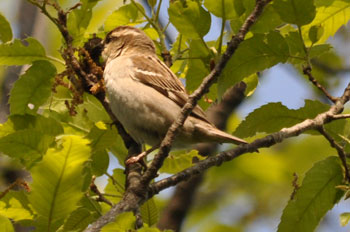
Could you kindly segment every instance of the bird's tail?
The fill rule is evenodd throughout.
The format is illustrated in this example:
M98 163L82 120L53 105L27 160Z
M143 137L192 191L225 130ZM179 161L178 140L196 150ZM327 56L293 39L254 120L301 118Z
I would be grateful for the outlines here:
M207 139L213 142L222 143L233 143L238 145L241 144L245 144L249 143L244 140L229 134L225 132L220 130L213 126L209 124L196 124L196 129L198 130L199 134L203 135L207 138L204 139Z

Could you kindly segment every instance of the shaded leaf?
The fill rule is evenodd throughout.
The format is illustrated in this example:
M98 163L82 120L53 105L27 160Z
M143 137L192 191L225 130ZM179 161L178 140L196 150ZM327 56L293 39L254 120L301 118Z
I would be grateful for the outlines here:
M299 109L295 110L288 109L288 108L280 103L270 103L263 106L255 110L246 117L241 123L235 131L235 135L241 137L249 137L254 135L259 132L272 133L280 130L280 129L294 125L308 118L314 118L318 114L327 110L328 110L329 106L322 103L318 101L305 100L305 106Z
M92 214L89 210L82 208L78 208L78 209L72 212L69 216L64 224L63 229L58 231L76 231L74 232L82 231L91 223L96 219L96 215Z
M105 30L105 31L109 31L119 26L128 25L135 25L141 23L144 17L143 15L134 4L130 3L122 6L111 14L106 20L104 24ZM143 6L138 3L136 3L138 7L144 11L144 10Z
M5 17L0 12L0 40L4 43L9 41L12 40L12 32L11 27L9 23Z
M53 81L53 79L56 73L56 69L50 62L46 61L35 61L31 67L27 70L25 74L20 77L20 79L15 82L14 86L11 91L9 100L10 106L10 114L24 114L28 113L31 114L36 113L39 107L46 102L51 93L51 88Z
M20 161L24 165L29 168L36 162L40 160L54 140L54 137L49 135L44 134L39 131L31 129L25 129L6 135L0 139L0 151L7 155Z
M174 174L192 166L193 165L192 161L194 157L199 158L198 151L194 150L190 152L186 153L182 151L174 152L171 153L164 162L163 165L160 170L161 173L165 173ZM173 154L175 153L181 153L179 154Z
M83 171L83 164L88 161L90 154L90 149L88 145L88 140L82 138L78 136L64 136L61 140L63 145L59 148L53 148L49 149L41 162L33 168L31 174L32 174L33 182L31 186L32 191L28 199L39 216L37 224L41 227L46 228L47 231L54 231L73 210L77 208L77 204L83 195L82 189L83 181L82 175Z
M190 0L188 1L175 1L170 3L170 7L168 9L169 19L179 32L184 35L192 39L200 39L209 32L211 21L210 13L205 10L197 1Z
M278 32L272 32L267 35L258 34L253 37L242 42L239 47L231 58L228 62L224 69L222 74L219 79L218 84L218 88L220 97L227 89L240 81L245 77L257 72L261 71L274 65L280 62L286 62L289 55L289 51L288 46L285 40Z
M21 40L16 39L11 43L0 44L0 65L18 65L29 64L37 60L43 60L47 59L46 55L45 50L41 44L35 39L30 37L22 41L28 45L23 44Z
M250 30L251 31L254 33L267 33L272 30L273 30L277 27L283 23L283 21L281 20L279 15L272 6L271 4L270 4L265 7L263 12L255 24L254 23Z
M80 1L81 5L77 8L76 8L69 13L68 15L67 28L70 34L76 40L73 42L80 42L80 41L84 35L85 31L88 26L92 16L92 10L99 0L82 0Z
M234 6L234 1L230 0L219 0L221 1L213 0L205 0L204 2L204 6L213 14L218 17L220 17L224 19L231 19L235 17L236 16Z
M280 223L278 227L278 232L297 231L311 232L315 230L320 221L329 209L330 209L338 202L344 193L342 190L336 188L336 186L342 183L343 177L343 172L337 157L332 156L327 158L326 159L316 163L306 174L301 187L297 191L295 197L289 201L283 212Z
M311 22L314 18L316 13L316 9L314 5L313 1L307 0L309 1L301 0L277 0L273 1L273 6L278 14L279 14L281 19L286 22L288 23L295 24L299 26L305 25Z
M318 26L312 26L309 31L309 38L312 43L316 43L321 37L323 35L324 31L323 27L320 25Z

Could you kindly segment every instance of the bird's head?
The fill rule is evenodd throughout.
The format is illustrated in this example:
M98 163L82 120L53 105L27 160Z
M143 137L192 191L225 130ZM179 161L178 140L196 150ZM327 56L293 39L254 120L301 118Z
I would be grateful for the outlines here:
M104 48L102 53L102 57L106 60L111 58L112 59L122 55L131 54L134 52L139 52L144 54L146 53L151 54L155 54L155 46L153 42L142 30L129 26L120 26L109 32L106 36L103 42Z

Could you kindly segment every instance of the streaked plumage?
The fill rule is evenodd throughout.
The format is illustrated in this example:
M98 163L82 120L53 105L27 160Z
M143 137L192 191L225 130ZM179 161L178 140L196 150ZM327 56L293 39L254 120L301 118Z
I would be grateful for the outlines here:
M158 146L169 127L179 114L181 109L188 99L188 95L182 83L170 69L157 57L153 41L140 30L129 26L123 26L115 29L108 34L105 38L103 56L106 61L106 65L104 73L104 77L112 111L130 134L139 144L146 143L152 146ZM236 144L246 143L245 141L219 130L209 122L203 110L197 105L191 114L186 120L180 133L174 142L174 146L179 147L190 144L202 142L235 143Z

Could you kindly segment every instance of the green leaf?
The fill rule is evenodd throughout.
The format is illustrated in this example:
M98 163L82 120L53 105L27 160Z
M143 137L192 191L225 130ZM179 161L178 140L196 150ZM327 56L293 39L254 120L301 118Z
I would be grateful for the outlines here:
M9 23L5 17L0 12L0 40L4 43L9 41L12 40L12 32L11 27Z
M15 232L15 231L11 222L7 217L0 215L0 227L2 232Z
M255 110L247 116L245 120L243 120L236 130L234 134L240 137L247 137L254 136L258 132L272 133L280 130L280 129L294 125L308 118L314 118L316 115L329 109L329 106L322 103L318 101L305 100L305 106L301 108L296 110L292 110L281 104L280 102L276 103L270 103L259 108Z
M3 126L4 127L0 127L0 137L10 134L16 131L27 129L33 129L40 132L40 133L48 135L55 136L63 133L63 128L59 122L52 118L47 118L41 115L31 115L27 114L25 115L11 115Z
M115 196L113 197L105 196L114 203L118 203L122 197L124 192L125 192L125 175L124 170L120 169L115 169L114 168L112 178L113 176L113 181L110 177L108 180L108 183L105 188L104 191L106 193Z
M85 162L89 161L91 151L88 145L89 141L78 136L70 136L64 136L61 140L62 144L60 148L53 148L49 149L41 162L33 168L31 174L32 174L33 182L31 186L32 191L28 199L39 216L39 225L49 231L54 231L73 210L77 208L77 204L83 195L82 189L83 181L82 175Z
M189 0L187 1L175 1L170 3L170 7L168 8L169 20L176 28L180 33L192 39L200 39L209 32L211 21L210 13L203 8L198 1Z
M164 162L163 165L160 170L160 173L165 173L174 174L192 166L193 164L193 158L195 158L199 159L198 151L194 150L193 150L187 153L183 152L185 151L172 152Z
M324 43L329 37L334 35L338 30L340 28L348 23L350 19L350 1L335 0L331 5L317 8L316 16L312 22L304 27L302 29L304 39L307 38L310 29L314 26L320 26L324 28L324 32L320 38L319 37L318 43ZM309 1L304 1L307 2Z
M254 23L250 30L251 31L254 33L267 33L272 30L273 30L277 27L283 23L283 21L281 20L279 15L272 6L271 4L270 4L265 7L263 12L255 24Z
M289 49L287 44L285 40L279 33L275 32L271 32L267 35L258 34L253 37L242 42L239 47L231 58L228 62L224 69L222 74L219 79L218 84L218 90L221 97L225 90L252 74L261 71L274 65L280 62L286 62L289 55Z
M109 156L107 151L105 150L99 150L93 152L91 158L91 164L92 170L93 175L97 176L101 176L106 173L109 165Z
M128 212L124 213L123 213L117 216L115 221L111 223L108 224L102 228L101 232L123 232L131 230L134 228L135 228L135 218L133 214L134 213Z
M96 219L96 214L91 213L90 211L84 208L78 208L78 209L72 212L69 216L64 224L62 231L82 231L90 224Z
M299 26L305 25L309 23L314 19L316 12L316 8L315 8L313 0L277 0L273 1L273 6L278 14L279 14L281 19L287 23L295 24Z
M243 81L247 86L245 90L245 93L243 93L247 96L251 96L254 93L256 89L258 84L259 84L259 78L257 74L253 74L243 79Z
M88 26L92 16L92 10L99 0L80 0L81 6L71 11L68 16L67 27L70 34L76 40L73 42L80 42L84 35L85 31Z
M204 2L204 6L213 14L218 17L220 17L226 20L227 19L232 19L235 17L236 17L234 6L234 1L230 0L219 0L221 1L213 0L205 0Z
M280 223L278 227L278 232L298 231L309 232L314 231L320 221L329 209L330 209L338 202L344 193L342 190L336 188L336 186L341 184L343 179L343 174L338 157L333 156L316 163L306 174L301 187L297 191L293 199L290 200L283 212Z
M118 132L115 127L111 127L110 125L107 125L102 122L96 122L94 126L90 131L87 137L91 142L91 146L94 152L95 151L96 151L108 149L116 142L116 137L118 136Z
M20 40L16 39L11 43L0 44L0 65L20 65L29 64L37 60L43 60L47 59L46 55L45 50L41 44L35 39L30 37L22 41L28 45L24 45Z
M209 75L209 68L208 66L210 62L210 54L207 48L203 43L202 41L198 40L192 40L190 44L189 51L189 55L190 59L188 61L188 68L186 74L186 89L190 91L191 92L195 90L199 86L203 79L208 73Z
M312 58L317 57L325 53L330 51L332 49L331 45L327 44L318 44L320 45L315 45L310 48L309 53L309 58Z
M311 27L309 31L309 39L310 39L312 43L316 43L322 36L324 32L324 30L322 26L321 25L317 26L316 27L315 25Z
M147 224L148 226L152 226L158 222L159 214L156 204L153 198L152 198L147 201L140 207L140 211L142 218L143 222Z
M349 223L350 219L350 213L348 212L344 212L346 213L342 213L340 216L340 223L342 227L343 225L343 227L347 225Z
M144 13L144 9L143 6L138 3L134 3L138 6L137 8L134 4L130 3L131 4L124 5L115 11L109 16L105 22L105 31L110 31L119 26L128 25L135 25L143 22L144 15L137 9L140 8Z
M1 199L0 204L0 215L4 216L13 220L16 222L23 220L29 220L33 219L33 213L31 209L30 208L27 196L23 191L11 191L7 193L5 197ZM1 225L0 228L2 228Z
M54 140L54 137L49 135L44 134L37 130L29 129L25 129L9 134L5 136L0 139L0 151L7 155L20 161L24 165L29 168L36 162L40 160Z
M21 76L19 80L17 80L12 89L10 95L9 104L10 102L10 112L13 116L13 114L31 114L36 113L39 107L46 102L51 93L51 88L53 81L53 79L56 73L56 69L54 65L47 61L35 61L31 67L27 70L25 74Z

